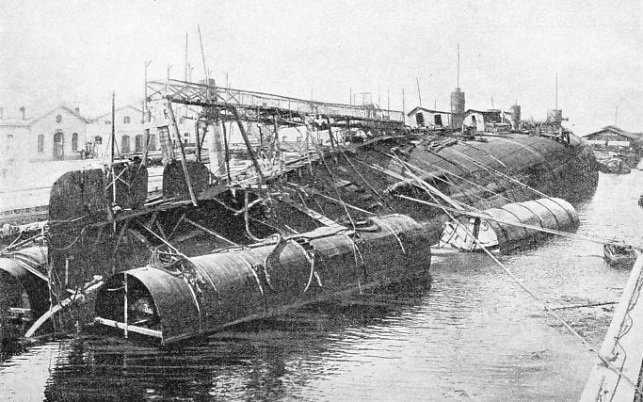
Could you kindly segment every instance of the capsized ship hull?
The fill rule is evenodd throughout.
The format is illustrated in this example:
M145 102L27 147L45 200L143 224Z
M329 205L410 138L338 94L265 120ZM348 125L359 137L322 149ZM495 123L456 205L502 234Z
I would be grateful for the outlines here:
M466 140L449 137L431 137L414 140L407 138L384 138L346 152L341 152L313 163L311 168L305 165L286 173L285 185L309 207L334 219L345 222L372 214L389 213L403 213L419 221L429 221L444 214L439 208L413 202L410 198L451 206L447 199L482 210L501 206L511 202L521 202L547 197L556 197L575 202L594 192L598 179L597 165L590 147L572 134L569 142L556 141L547 137L517 134L481 137L477 140Z
M179 289L190 279L184 276L178 281L167 276L168 272L150 265L154 255L193 261L222 259L217 250L226 250L226 257L234 256L240 282L230 287L242 286L251 309L233 308L233 315L222 319L212 317L223 314L209 303L227 303L238 294L231 290L220 294L214 278L223 275L225 264L213 263L209 274L200 273L194 277L205 280L205 295L210 298L202 310L214 312L207 317L198 316L186 330L163 333L163 328L146 327L152 331L160 331L160 338L169 341L209 332L238 321L309 301L319 296L314 287L321 282L322 298L365 285L364 280L375 283L392 278L366 271L363 277L340 278L334 285L324 288L329 279L310 267L310 255L302 252L296 258L298 283L278 297L269 293L267 307L260 294L267 289L261 282L261 269L247 262L249 257L234 247L270 250L272 236L295 237L333 228L352 238L342 249L341 275L362 270L360 241L368 248L370 232L360 229L362 222L382 220L379 233L388 234L386 215L401 216L409 220L413 237L422 238L422 252L415 252L415 243L408 246L405 232L390 231L385 245L371 250L375 269L399 253L398 246L418 256L404 259L406 265L425 262L430 244L437 244L446 216L440 207L416 203L418 199L439 205L458 203L482 209L553 195L569 200L581 190L594 190L598 178L592 151L579 141L562 142L543 137L509 134L470 141L448 137L384 137L362 144L321 149L301 160L288 165L281 175L247 185L212 185L204 166L194 162L188 166L195 194L189 194L179 164L168 165L164 177L164 199L156 203L144 203L147 171L136 164L117 168L111 175L118 177L115 188L101 170L69 172L52 189L48 238L47 287L54 290L53 304L60 306L59 331L71 330L76 320L91 322L94 317L95 300L89 292L101 284L112 283L102 289L118 289L117 283L129 278L157 304L155 288L146 282L154 277ZM119 302L105 296L98 309L99 315L114 326L129 321L123 316L109 316L104 306ZM180 292L181 297L196 301L200 310L199 292L190 284ZM293 244L281 250L285 258L294 253ZM167 311L155 311L161 324ZM121 274L135 268L147 266L133 273ZM304 298L299 298L304 277ZM393 267L401 268L404 264L396 262Z

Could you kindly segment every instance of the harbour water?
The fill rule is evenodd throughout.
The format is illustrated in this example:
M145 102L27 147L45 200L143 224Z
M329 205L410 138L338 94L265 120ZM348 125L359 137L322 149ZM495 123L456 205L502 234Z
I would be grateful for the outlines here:
M536 301L488 256L436 250L432 265L432 283L391 286L335 303L309 306L285 316L255 322L215 335L202 341L164 350L138 342L94 336L40 343L12 356L5 353L0 364L0 401L196 401L265 400L340 401L344 400L397 401L421 400L426 401L571 401L579 398L594 361L590 347L599 348L615 305L555 309L588 343L583 343L541 307L543 301L553 308L617 302L630 271L611 269L602 260L602 245L584 240L555 237L529 251L500 257L501 262L540 300ZM643 211L637 204L643 172L635 170L629 175L601 175L596 193L577 207L581 220L578 234L623 240L640 246Z

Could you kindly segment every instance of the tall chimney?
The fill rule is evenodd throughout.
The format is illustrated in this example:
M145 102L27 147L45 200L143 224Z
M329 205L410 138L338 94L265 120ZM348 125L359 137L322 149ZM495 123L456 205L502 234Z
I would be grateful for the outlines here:
M22 115L22 120L25 120L26 118L26 109L23 105L22 107L19 108L21 109L19 109Z

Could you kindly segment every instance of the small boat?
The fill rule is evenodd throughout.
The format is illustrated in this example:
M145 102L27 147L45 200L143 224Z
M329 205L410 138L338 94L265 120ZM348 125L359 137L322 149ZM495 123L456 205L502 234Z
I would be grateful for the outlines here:
M619 174L627 174L631 173L631 167L622 159L613 155L612 157L597 160L599 168L599 171L606 173Z
M614 268L631 268L631 267L636 259L638 254L636 250L630 246L610 244L605 244L603 248L604 250L604 259L608 265Z

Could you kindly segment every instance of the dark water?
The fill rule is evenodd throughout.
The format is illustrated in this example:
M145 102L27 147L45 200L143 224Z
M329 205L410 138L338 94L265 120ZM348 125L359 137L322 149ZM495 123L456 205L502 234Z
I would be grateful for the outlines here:
M437 250L432 267L433 284L415 284L385 288L338 303L329 303L298 310L287 316L253 323L212 337L199 344L184 345L181 349L161 350L115 339L97 338L51 342L35 346L0 363L0 401L139 401L289 400L320 401L368 400L375 401L442 400L507 401L567 401L579 398L593 363L591 351L544 310L488 257L481 254L458 254ZM611 269L602 262L602 245L574 239L555 238L528 252L501 257L501 261L542 300L555 307L617 301L630 272ZM601 175L596 195L578 207L581 218L580 234L623 239L640 245L643 214L637 204L643 173L636 171L626 176ZM593 345L599 347L614 309L609 306L560 310L563 317Z

